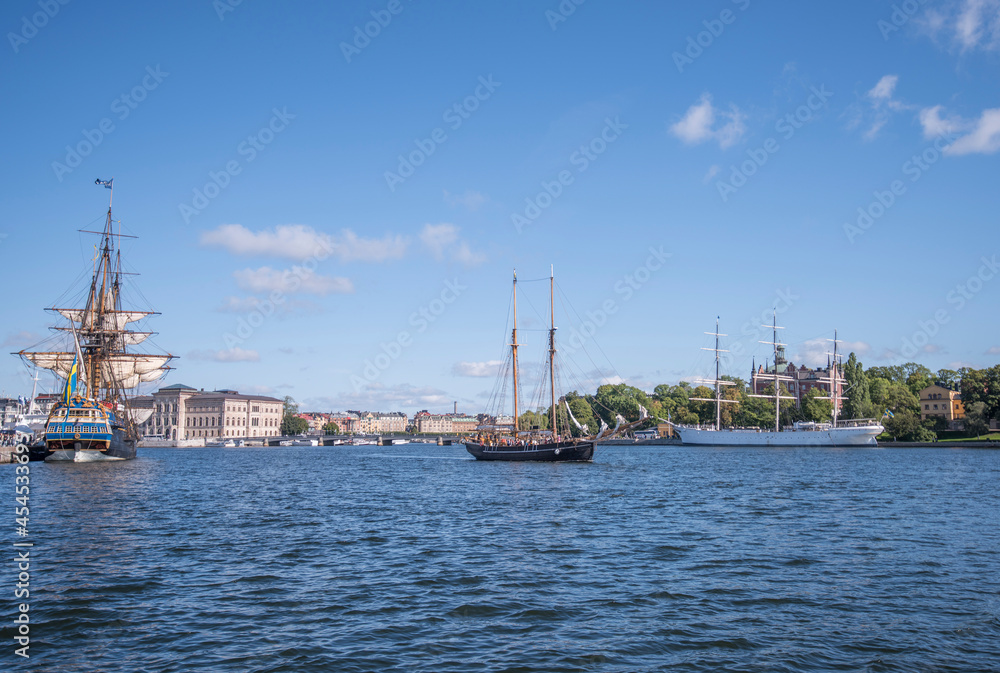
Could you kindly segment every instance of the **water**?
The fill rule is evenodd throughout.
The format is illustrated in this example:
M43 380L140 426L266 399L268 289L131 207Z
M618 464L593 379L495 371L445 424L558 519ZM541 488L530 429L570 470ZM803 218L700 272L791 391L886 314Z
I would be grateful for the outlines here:
M12 593L6 589L0 668L39 671L135 672L486 671L998 671L1000 663L1000 451L952 449L747 449L599 447L593 464L480 463L470 460L462 447L141 449L139 459L118 465L31 465L32 581L30 661L13 656ZM5 498L13 504L13 466L2 466ZM8 588L16 582L10 561L1 570Z

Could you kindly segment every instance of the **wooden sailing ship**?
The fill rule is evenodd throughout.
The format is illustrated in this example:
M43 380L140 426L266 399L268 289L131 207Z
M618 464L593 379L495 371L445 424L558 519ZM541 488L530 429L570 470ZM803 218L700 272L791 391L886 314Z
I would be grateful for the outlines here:
M119 238L132 236L113 231L115 222L112 216L113 180L95 182L112 190L103 231L84 231L100 236L92 278L82 308L58 308L47 309L64 317L69 324L54 327L63 347L55 350L23 350L15 354L36 367L50 370L66 380L62 399L52 407L45 426L46 460L83 462L107 460L123 460L135 457L139 425L147 419L153 410L131 408L131 393L144 382L155 381L167 373L172 354L134 353L133 347L145 341L154 333L131 328L133 324L151 315L153 311L133 310L123 306L123 279L130 274L123 272Z
M509 370L513 391L513 423L482 428L475 438L466 442L467 451L478 460L493 461L545 461L549 462L582 461L592 461L595 441L602 437L609 437L618 431L633 427L647 418L645 412L639 422L623 425L624 419L618 416L618 425L612 432L602 423L601 431L596 435L574 437L569 427L560 428L557 410L557 401L565 403L568 416L580 430L587 433L587 428L577 423L565 399L557 400L555 367L556 353L554 310L554 272L550 273L550 324L548 339L547 371L550 409L549 414L550 429L521 428L521 409L518 358L517 307L517 276L515 271L513 280L512 301L513 326L509 354ZM498 377L505 380L507 373L502 367Z

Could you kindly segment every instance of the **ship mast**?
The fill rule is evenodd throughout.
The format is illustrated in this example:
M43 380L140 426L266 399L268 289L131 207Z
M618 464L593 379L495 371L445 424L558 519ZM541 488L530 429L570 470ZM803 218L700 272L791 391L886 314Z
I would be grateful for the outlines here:
M554 338L556 329L554 325L554 264L550 269L550 314L551 320L549 352L550 358L550 374L552 435L553 441L557 441L557 427L555 397L554 368L554 360L556 352Z
M715 394L714 398L689 398L689 399L701 401L714 401L716 406L716 410L715 431L721 430L721 405L724 403L738 403L738 400L729 400L723 399L721 386L728 385L735 385L735 382L721 380L720 375L720 353L729 351L725 349L720 349L720 337L729 335L719 333L719 317L717 316L716 328L715 332L707 332L704 334L715 336L715 348L702 348L702 350L715 351L716 375L713 380L699 380L698 383L710 383L714 384L715 390Z
M828 340L834 342L833 358L830 369L830 398L833 403L833 428L837 427L839 416L840 389L841 377L839 369L839 364L838 345L840 342L837 337L837 331L835 328L835 335L833 340Z
M518 388L517 339L517 300L516 289L517 281L515 268L513 280L513 320L512 341L511 345L512 349L513 394L514 422L514 427L515 437L519 430L519 408L518 404L519 392Z
M779 348L783 348L786 344L779 342L777 338L777 330L786 328L776 325L776 308L773 312L773 320L771 326L765 325L760 325L763 327L771 327L773 331L773 342L759 341L760 343L773 345L774 361L774 395L751 395L751 397L771 398L775 398L775 432L781 431L780 422L780 399L795 399L794 397L788 396L782 396L780 393L780 381L786 380L790 381L795 379L788 376L780 376L778 368Z

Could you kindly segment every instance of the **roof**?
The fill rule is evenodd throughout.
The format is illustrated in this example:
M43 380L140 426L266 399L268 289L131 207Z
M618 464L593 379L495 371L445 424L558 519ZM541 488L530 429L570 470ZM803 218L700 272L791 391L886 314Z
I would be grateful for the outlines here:
M161 390L198 390L195 388L182 384L174 384L160 389Z

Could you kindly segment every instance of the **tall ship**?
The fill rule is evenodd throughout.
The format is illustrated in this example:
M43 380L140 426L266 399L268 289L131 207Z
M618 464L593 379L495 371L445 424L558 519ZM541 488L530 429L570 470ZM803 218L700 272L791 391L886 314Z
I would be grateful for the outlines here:
M135 459L139 425L152 414L152 409L134 409L131 403L133 393L142 383L158 380L169 370L170 354L134 351L155 333L135 328L137 324L156 312L148 310L137 310L126 305L126 296L131 297L125 279L136 274L123 270L120 238L136 238L122 233L112 215L113 181L94 181L112 191L103 231L80 231L100 236L100 243L95 246L92 277L76 307L55 307L47 309L65 320L51 328L56 334L32 349L15 353L27 363L53 372L65 381L62 397L51 409L44 427L45 460L83 462Z
M715 402L717 415L713 426L671 424L684 444L720 446L877 446L876 437L884 431L884 426L872 419L839 420L840 403L843 398L841 391L845 381L840 372L837 336L835 332L833 356L829 369L830 396L822 399L833 400L832 422L797 422L782 429L780 419L780 404L782 399L796 399L790 396L781 394L781 382L794 380L780 373L777 365L780 348L786 346L777 339L778 330L785 328L776 326L776 313L771 326L763 325L773 329L773 342L760 342L773 345L775 361L773 377L773 394L755 394L750 397L775 399L775 421L774 430L755 428L725 428L721 427L722 405L736 401L723 399L722 388L735 383L720 379L720 353L727 352L719 347L720 341L719 324L717 319L715 332L705 333L715 337L715 349L705 349L715 352L716 374L715 379L702 382L714 384L715 398L690 398L698 400Z
M472 440L466 441L465 445L469 453L478 460L493 461L592 461L595 442L589 438L574 438L568 428L564 428L565 438L559 431L557 415L555 373L554 278L554 272L550 274L550 320L547 376L550 395L550 430L522 429L519 416L522 407L518 363L518 347L517 308L517 275L515 270L513 281L512 300L513 328L504 366L499 373L498 389L505 392L507 380L512 384L513 417L511 425L498 425L483 430ZM498 412L503 408L505 395L501 392L498 402Z

